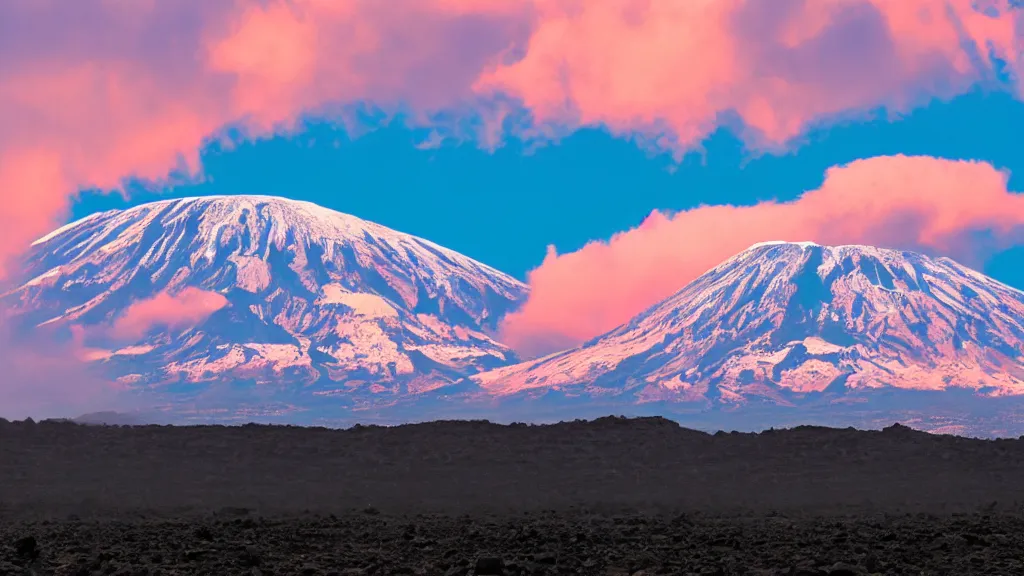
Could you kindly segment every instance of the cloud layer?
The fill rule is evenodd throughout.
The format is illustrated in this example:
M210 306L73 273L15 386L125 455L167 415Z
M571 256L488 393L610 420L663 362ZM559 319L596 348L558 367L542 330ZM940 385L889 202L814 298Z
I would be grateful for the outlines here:
M1022 13L1002 0L989 0L976 10L976 0L728 0L593 2L578 0L398 0L389 3L372 0L52 0L33 2L0 2L0 246L0 275L29 242L61 222L73 193L82 187L115 188L128 175L159 180L175 169L198 171L198 149L227 124L242 122L251 136L291 127L302 114L332 114L346 104L366 102L392 111L402 107L424 124L438 110L479 117L477 138L491 147L509 127L507 98L524 105L535 121L522 133L532 136L598 123L622 134L642 134L675 151L696 145L731 112L744 121L748 140L758 146L778 145L820 120L883 106L899 111L933 96L950 96L994 75L993 55L1018 72Z
M45 329L29 335L15 331L5 317L0 316L0 366L4 367L0 381L0 417L11 419L73 418L86 413L105 410L132 410L138 408L131 395L125 395L117 384L97 374L79 358L82 348L81 339L61 340Z
M151 298L133 303L109 325L88 328L78 325L71 325L71 340L63 339L52 329L43 328L29 334L13 329L10 322L0 313L0 364L5 368L0 382L0 417L15 419L57 417L76 417L86 413L101 411L131 411L149 407L118 383L102 376L93 362L109 358L110 350L89 347L87 340L97 338L106 341L136 342L154 328L181 330L195 326L215 312L228 305L226 298L218 293L189 287L173 294L162 292Z
M118 339L139 340L154 328L165 328L171 330L180 330L196 326L212 314L228 305L228 300L222 294L192 287L188 287L174 294L163 292L151 298L133 303L115 320L109 334Z
M688 3L635 0L625 2L545 1L534 4L539 15L522 59L490 69L476 82L477 89L497 90L519 97L540 121L606 125L619 134L663 132L663 145L686 148L699 142L719 124L721 114L732 111L742 119L751 142L775 146L801 134L811 123L843 114L883 106L900 111L933 96L952 96L992 73L991 56L1005 59L1012 69L1019 69L1020 13L1013 14L1005 3L987 2L988 13L974 9L971 0L940 2L932 0L696 0Z
M1007 191L1007 175L984 162L943 160L929 157L890 156L865 159L828 170L822 186L789 203L766 202L750 207L704 206L672 215L654 212L637 228L617 234L607 242L593 242L576 252L560 255L551 250L541 265L529 274L530 298L520 311L505 318L502 328L503 340L529 357L565 348L606 332L667 297L704 272L755 243L768 240L813 241L824 244L869 244L943 254L975 266L992 251L1024 242L1024 195Z

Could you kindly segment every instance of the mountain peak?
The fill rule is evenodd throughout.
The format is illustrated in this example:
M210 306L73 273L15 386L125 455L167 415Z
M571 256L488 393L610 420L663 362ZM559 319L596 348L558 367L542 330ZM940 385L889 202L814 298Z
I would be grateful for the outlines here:
M912 258L923 257L923 254L895 249L863 244L838 244L830 245L807 241L792 242L786 241L766 241L754 244L739 254L765 254L770 253L774 250L780 250L785 252L800 253L810 251L820 251L831 254L840 255L864 255L874 257L893 258L898 259L908 257Z
M4 297L25 325L77 326L93 337L91 353L127 383L153 385L181 380L192 383L253 380L293 385L320 383L324 393L336 393L341 385L349 398L374 389L386 395L429 389L450 383L465 375L514 361L516 355L489 335L503 315L525 300L526 285L484 264L426 240L310 203L269 196L241 195L171 199L95 214L63 227L36 242L28 262L29 280ZM214 293L227 304L193 326L176 322L145 334L141 341L113 341L106 330L138 302L183 303L172 300L188 290Z
M60 258L75 260L86 257L99 248L110 251L135 246L158 234L171 241L158 243L144 261L157 261L169 256L169 251L180 252L202 240L204 248L188 256L192 266L200 256L210 262L238 257L269 258L271 250L298 250L304 259L306 249L321 250L329 257L336 256L333 251L346 248L353 252L349 256L368 261L383 252L415 267L414 261L425 260L424 264L443 269L464 267L478 271L508 288L519 292L526 288L522 283L488 266L427 240L309 202L265 195L220 195L170 199L143 204L124 210L115 210L93 214L58 229L35 242L36 259L55 250L61 252ZM109 243L113 235L120 244Z
M1024 293L945 258L933 259L917 253L862 246L824 246L808 243L773 243L757 245L720 264L628 323L576 349L473 377L482 385L502 395L553 387L579 394L626 395L637 401L670 401L731 404L759 398L783 405L796 402L798 396L824 393L845 394L883 387L937 390L958 386L994 395L1024 392Z
M755 250L760 248L776 246L794 246L802 248L806 248L814 246L819 246L817 243L809 241L792 242L784 241L762 241L754 244L747 249L750 250Z
M278 236L290 232L299 234L303 239L316 238L363 237L366 233L398 241L412 241L429 246L451 257L464 258L457 253L420 238L390 229L355 216L326 208L310 202L266 195L209 195L161 200L139 205L126 209L96 213L62 227L37 240L32 246L38 246L77 230L94 227L98 222L119 223L157 220L170 223L193 217L200 225L197 233L216 234L222 230L243 227L254 228L262 224L279 231Z

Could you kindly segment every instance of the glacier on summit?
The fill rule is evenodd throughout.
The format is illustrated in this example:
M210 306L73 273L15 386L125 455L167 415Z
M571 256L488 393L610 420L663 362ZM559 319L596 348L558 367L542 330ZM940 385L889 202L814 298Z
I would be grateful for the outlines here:
M258 387L282 390L301 388L326 402L359 402L361 398L391 398L440 388L470 374L517 361L514 353L491 336L502 316L523 302L529 289L514 278L432 242L305 202L265 196L211 196L154 202L129 209L94 214L59 229L34 243L27 261L26 281L1 297L23 329L82 327L92 359L126 386L172 390L179 395L201 394L206 384L247 382ZM187 288L219 293L229 303L194 326L151 330L131 342L110 337L110 327L131 304L162 294L176 294Z

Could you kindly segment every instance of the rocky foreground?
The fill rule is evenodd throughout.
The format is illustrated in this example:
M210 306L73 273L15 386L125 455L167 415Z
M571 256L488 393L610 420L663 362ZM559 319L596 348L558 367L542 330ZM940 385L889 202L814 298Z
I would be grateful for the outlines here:
M1024 521L1018 516L984 515L956 515L949 517L921 515L796 519L785 515L724 518L700 514L667 516L572 513L541 513L502 517L378 516L357 513L328 517L264 518L236 512L234 516L168 520L82 521L4 524L0 533L8 545L0 550L0 574L32 573L73 575L110 574L210 574L356 575L387 574L424 575L584 574L636 576L656 574L850 576L872 574L1023 574Z
M307 574L311 575L700 574L850 575L855 574L1024 574L1024 440L980 440L924 434L898 425L876 432L805 427L757 434L703 434L663 419L605 419L545 426L502 426L481 422L444 422L387 428L369 427L339 430L262 426L226 427L97 427L64 423L0 422L0 574Z

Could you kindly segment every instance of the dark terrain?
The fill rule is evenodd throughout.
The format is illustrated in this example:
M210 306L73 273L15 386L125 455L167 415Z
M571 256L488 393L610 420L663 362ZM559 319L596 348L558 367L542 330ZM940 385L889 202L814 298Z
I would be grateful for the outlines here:
M1024 574L1024 440L983 440L931 435L897 425L875 432L807 427L756 434L704 434L659 418L602 420L538 426L453 422L340 430L251 425L238 427L87 426L63 422L0 422L0 574L342 574L776 574L780 575L925 574Z

